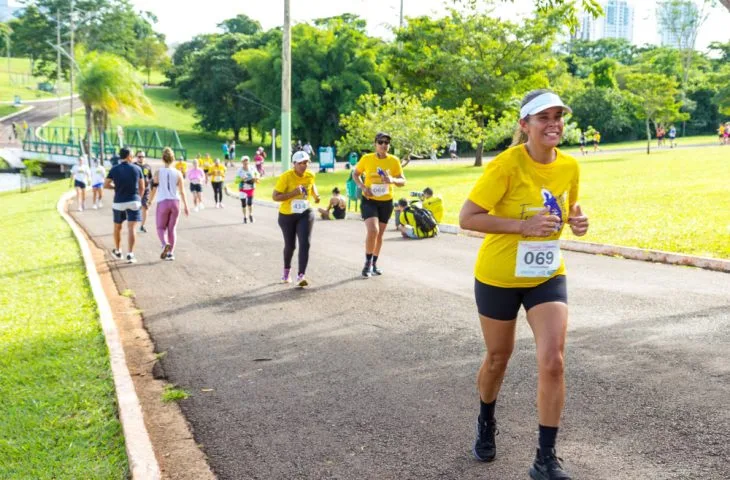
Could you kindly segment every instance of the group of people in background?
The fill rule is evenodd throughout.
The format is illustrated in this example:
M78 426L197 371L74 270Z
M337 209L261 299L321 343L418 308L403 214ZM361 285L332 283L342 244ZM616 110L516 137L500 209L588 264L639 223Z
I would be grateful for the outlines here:
M669 143L669 147L673 148L677 146L676 140L677 134L677 128L671 124L668 131L662 124L656 126L656 131L657 147L662 147L666 146L666 140L668 137Z

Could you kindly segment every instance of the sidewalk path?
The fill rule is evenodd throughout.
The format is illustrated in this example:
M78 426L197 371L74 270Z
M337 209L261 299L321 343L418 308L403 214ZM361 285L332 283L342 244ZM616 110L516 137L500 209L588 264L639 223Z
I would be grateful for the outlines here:
M193 394L180 404L218 477L222 479L336 478L525 479L535 450L537 423L535 404L536 373L532 335L521 316L516 346L497 409L500 430L497 461L487 466L473 461L470 453L478 404L474 381L484 350L474 305L472 270L480 239L450 235L422 241L403 241L395 231L387 232L380 263L386 275L363 281L359 276L363 258L364 226L358 221L316 222L308 274L314 286L304 291L280 284L282 240L274 208L256 206L256 224L242 226L239 203L227 196L223 210L209 208L181 220L175 262L160 262L152 209L147 234L139 234L136 266L117 262L112 270L120 291L131 288L156 346L168 379ZM567 351L568 396L558 449L575 478L625 480L645 479L727 479L730 382L730 282L724 273L567 252L571 313ZM98 245L111 249L111 211L106 207L74 214ZM207 186L204 196L212 206L212 190Z

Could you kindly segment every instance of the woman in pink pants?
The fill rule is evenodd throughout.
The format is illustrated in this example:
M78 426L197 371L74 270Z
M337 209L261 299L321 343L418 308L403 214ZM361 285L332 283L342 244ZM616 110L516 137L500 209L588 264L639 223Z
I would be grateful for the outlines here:
M175 157L171 148L167 147L163 150L162 158L165 166L155 172L153 177L150 203L157 199L156 216L157 233L161 243L162 251L159 258L170 261L174 260L174 248L176 240L176 226L180 211L180 199L182 199L184 212L187 217L189 213L187 201L183 186L183 174L172 166Z

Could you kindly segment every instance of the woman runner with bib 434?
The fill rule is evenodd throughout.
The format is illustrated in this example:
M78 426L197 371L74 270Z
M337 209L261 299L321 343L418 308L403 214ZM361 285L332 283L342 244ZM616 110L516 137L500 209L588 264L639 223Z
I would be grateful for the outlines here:
M311 206L311 198L318 204L320 197L314 182L315 175L307 170L310 160L309 155L303 151L297 151L292 157L293 168L279 176L272 195L273 200L280 203L278 222L284 238L284 268L281 281L287 283L291 282L290 274L291 262L298 237L299 245L297 287L307 287L308 281L304 278L309 258L309 252L312 228L315 220L314 210Z
M519 125L512 146L489 163L460 211L460 227L486 234L475 265L475 297L487 352L477 376L480 405L473 455L480 461L491 462L496 456L495 437L496 433L495 404L515 342L516 317L522 305L535 338L538 373L537 400L539 434L537 454L528 474L535 480L570 479L555 451L556 439L565 396L564 367L563 357L568 318L566 272L558 240L566 223L576 236L586 235L589 221L578 204L579 168L576 160L557 149L563 135L564 114L571 111L554 92L537 89L527 94L521 104Z

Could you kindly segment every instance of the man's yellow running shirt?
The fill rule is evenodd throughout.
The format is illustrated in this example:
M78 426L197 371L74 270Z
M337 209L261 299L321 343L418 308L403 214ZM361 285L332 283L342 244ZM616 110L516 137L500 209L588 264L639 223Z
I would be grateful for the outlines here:
M486 234L478 255L474 273L477 280L485 284L507 288L531 287L536 286L553 277L565 273L564 261L561 254L558 268L546 276L530 277L516 275L518 264L523 267L526 260L519 261L517 257L521 242L525 242L521 249L530 245L542 245L534 242L554 242L558 241L569 216L570 208L576 204L579 192L579 166L576 159L556 149L556 160L549 164L541 164L532 159L523 144L508 149L490 162L468 196L469 200L496 216L505 218L526 220L547 206L563 220L560 229L549 237L523 237L519 234Z
M211 177L211 182L220 182L224 181L225 177L226 167L221 164L216 165L214 163L209 169L208 175Z
M391 154L387 155L386 158L381 159L374 153L370 153L362 156L355 166L355 170L364 176L364 186L373 189L374 196L368 198L372 200L387 201L393 199L393 184L383 184L381 177L377 171L378 167L387 173L392 177L397 177L402 176L403 172L399 159Z
M313 188L315 175L309 171L305 171L302 177L296 174L294 170L289 170L279 176L274 189L280 193L289 193L301 185L305 187L307 191L307 196L299 195L293 198L281 202L279 209L279 213L288 215L296 213L301 213L311 207L311 200L313 196Z
M184 175L186 175L188 167L188 166L187 162L183 161L176 161L174 167Z

